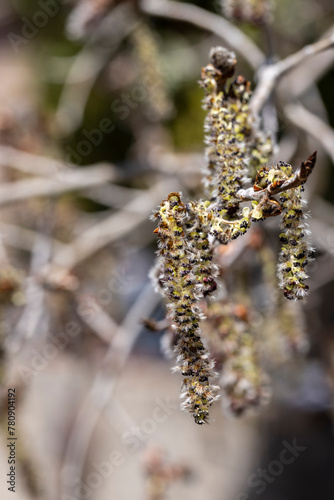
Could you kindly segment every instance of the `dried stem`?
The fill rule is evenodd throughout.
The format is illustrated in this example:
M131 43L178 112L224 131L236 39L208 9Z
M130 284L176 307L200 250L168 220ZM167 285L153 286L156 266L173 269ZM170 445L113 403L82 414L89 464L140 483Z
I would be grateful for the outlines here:
M1 185L0 188L0 206L8 205L20 201L26 200L35 197L52 197L79 190L103 184L107 182L114 181L116 177L116 172L111 165L94 165L96 166L87 167L80 169L75 169L74 171L68 170L62 175L62 179L54 177L29 179Z
M256 69L265 61L265 56L253 41L240 30L225 19L204 9L191 4L164 0L142 0L140 3L141 10L147 14L187 22L213 33L223 40L226 45L237 51L249 64L252 68Z
M260 69L259 82L256 88L251 101L251 109L255 115L260 113L264 105L273 91L278 81L287 73L299 65L307 61L310 57L320 53L333 47L334 45L334 33L328 36L319 40L313 44L305 46L301 50L274 64L268 65Z
M77 415L71 432L67 440L63 469L64 475L68 472L74 477L81 478L93 433L101 415L110 402L113 393L118 379L131 353L133 347L142 329L140 319L141 315L149 316L160 300L159 296L153 292L152 286L148 284L143 290L130 310L124 320L115 333L113 339L97 373L87 396L83 402ZM62 490L68 489L63 483ZM75 486L73 486L73 494L75 494Z

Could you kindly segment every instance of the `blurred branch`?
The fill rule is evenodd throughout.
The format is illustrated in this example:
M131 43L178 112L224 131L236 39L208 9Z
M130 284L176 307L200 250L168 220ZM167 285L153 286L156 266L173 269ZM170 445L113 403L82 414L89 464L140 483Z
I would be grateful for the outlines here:
M300 104L289 104L284 109L288 118L293 124L313 137L320 143L328 154L334 165L334 130L316 115L312 113Z
M64 171L64 164L59 161L48 158L19 150L9 146L0 145L0 164L3 166L14 168L24 173L41 176L52 176L58 171Z
M112 53L115 52L121 42L135 27L139 22L129 4L125 2L115 8L105 17L97 28L93 32L89 40L75 58L66 78L59 100L58 108L55 116L59 131L63 136L72 133L82 122L87 102L96 81L98 77L110 58ZM90 75L86 80L78 84L77 78L82 72L86 73L89 68ZM108 38L108 43L100 43L107 34Z
M312 200L311 209L313 214L316 218L320 219L329 225L334 226L334 205L330 202L326 200L319 196L314 196ZM334 245L334 239L333 242Z
M3 234L4 233L0 232L0 260L1 264L7 263L8 262L8 258L7 253L5 247L3 243Z
M122 186L111 184L106 184L85 191L84 196L100 204L108 206L115 208L122 208L126 202L130 202L134 198L142 194L142 190L133 188L129 188Z
M0 206L6 205L20 201L26 200L33 197L49 197L58 196L67 193L95 186L115 180L116 176L116 171L112 165L97 164L93 166L74 170L68 169L64 171L64 165L62 165L62 180L56 177L30 179L4 184L0 188Z
M287 75L285 79L279 82L278 93L283 96L285 101L286 101L296 96L299 96L303 94L328 71L333 64L334 60L334 50L328 50L313 56L307 60L307 64L302 64L296 67ZM334 28L332 27L326 31L323 37L324 38L331 36L334 32Z
M334 47L334 35L333 33L328 36L319 40L311 45L307 45L297 52L274 64L267 65L261 68L259 75L259 81L251 100L251 107L254 114L256 115L260 113L265 103L272 93L278 81L286 74L297 66L305 62L312 56Z
M147 284L119 327L101 364L101 368L96 375L88 395L83 402L74 422L73 428L67 440L62 477L66 478L67 474L71 474L71 478L81 478L93 433L102 413L110 402L117 380L121 374L136 341L143 327L140 320L141 316L150 316L160 300L160 296L153 291L151 284ZM63 483L60 493L69 488Z
M222 17L212 13L195 5L167 0L140 0L140 6L142 11L147 14L176 20L190 23L214 34L221 38L227 46L237 51L249 64L253 69L257 69L265 60L265 55L250 38L232 24Z
M296 171L293 176L284 182L280 182L276 181L272 182L265 188L260 190L256 190L252 187L245 189L241 189L237 192L237 196L243 201L252 200L263 200L267 199L271 196L273 196L290 189L298 187L304 184L309 176L312 172L316 162L316 156L317 152L315 152L304 162L302 162L300 167Z
M28 251L32 251L34 247L37 236L40 240L46 242L44 243L50 242L54 251L61 251L65 245L59 241L48 237L41 233L37 233L36 231L0 221L0 232L2 236L2 243L7 246L11 246L20 249Z
M52 232L54 224L54 209L53 204L49 204L46 209L40 222L40 232L37 231L31 256L29 275L27 282L26 293L26 304L14 331L10 337L9 344L12 353L22 348L22 342L30 343L35 342L38 337L39 342L43 336L49 332L47 327L49 314L45 307L45 296L46 292L44 288L38 281L36 277L40 270L45 267L50 258L52 249L52 245L50 236ZM41 327L43 319L45 323L45 328Z
M60 266L69 270L76 266L93 255L105 246L134 231L141 223L146 222L153 209L168 192L176 188L178 183L174 180L169 182L163 181L153 185L150 189L146 190L125 206L121 210L95 225L79 236L63 250L55 254L52 263L56 267Z
M130 2L126 0L100 0L96 1L86 0L79 0L76 4L68 17L66 24L66 32L69 38L73 40L78 40L87 37L94 40L101 38L101 35L105 35L109 26L108 21L117 17L117 13L130 5ZM111 37L110 29L106 36ZM108 10L112 9L112 13L108 15ZM117 7L120 2L121 6Z
M106 313L95 298L91 296L81 294L77 294L76 299L78 306L76 310L81 319L103 342L110 343L114 337L117 331L118 325L108 313ZM86 314L89 310L92 314Z

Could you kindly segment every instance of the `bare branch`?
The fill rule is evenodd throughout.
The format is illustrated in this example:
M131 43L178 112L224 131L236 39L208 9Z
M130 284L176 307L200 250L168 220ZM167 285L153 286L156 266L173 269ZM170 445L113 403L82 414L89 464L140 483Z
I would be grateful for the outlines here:
M66 135L73 132L82 122L83 117L88 99L99 75L108 62L111 56L116 50L119 44L138 24L138 20L133 11L128 3L123 3L115 8L106 16L98 27L92 32L92 36L75 58L66 78L59 100L59 104L56 114L56 120L58 124L60 133ZM87 67L90 73L89 78L82 82L72 84L77 81L77 75L83 72L87 73ZM108 37L108 43L101 44L101 39Z
M251 102L251 108L254 114L259 114L278 81L280 79L287 73L302 63L306 62L311 57L324 51L334 47L334 33L324 38L322 38L313 44L305 46L301 50L274 64L264 66L261 70L259 76L259 82L254 92Z
M64 165L62 162L38 155L25 152L9 146L0 145L0 165L14 168L24 173L29 174L48 177L54 175L59 171L64 171Z
M237 51L249 64L253 69L257 69L265 60L265 56L253 41L240 30L222 17L207 11L206 10L191 4L165 0L141 0L140 5L143 12L150 15L162 17L190 23L214 34L221 38L227 46Z
M275 181L271 183L264 189L256 191L253 187L246 189L239 190L237 194L239 198L243 201L257 200L262 200L293 188L299 187L305 183L309 176L312 172L316 162L316 156L317 152L314 152L308 159L306 162L302 162L301 166L296 171L294 175L289 179L283 182Z
M57 177L39 178L24 180L13 183L3 184L0 188L0 206L8 205L20 201L26 200L33 197L44 197L42 196L52 197L75 191L100 185L106 182L114 181L116 177L116 172L112 165L98 165L72 170L68 169L61 175L61 179Z
M49 238L45 235L36 231L11 224L0 221L0 231L2 238L2 243L7 246L11 246L20 249L28 251L32 251L34 247L36 238L38 238L46 243L50 241L53 251L61 251L66 245L57 240L53 238Z
M89 295L77 294L76 299L78 306L77 310L78 314L84 323L86 323L97 335L103 342L110 343L116 334L118 327L117 323L113 319L99 304L98 302L93 296ZM89 315L86 311L90 311Z

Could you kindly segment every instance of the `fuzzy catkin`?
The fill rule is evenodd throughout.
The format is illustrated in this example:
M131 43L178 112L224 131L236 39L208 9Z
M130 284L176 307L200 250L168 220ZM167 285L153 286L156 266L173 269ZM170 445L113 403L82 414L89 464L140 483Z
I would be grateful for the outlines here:
M227 359L223 365L222 374L219 382L222 389L222 404L235 414L240 415L250 408L264 405L268 400L270 396L270 389L268 383L268 378L263 372L258 360L256 340L253 335L248 332L245 332L238 335L237 340L237 348L234 354Z
M223 406L238 416L250 409L265 404L269 398L268 376L262 370L258 354L258 344L255 332L251 331L246 307L241 304L235 304L227 300L209 304L207 312L207 321L204 331L207 335L210 348L213 352L218 366L221 366L221 376L219 382L221 389Z
M278 273L279 285L287 299L294 300L301 300L307 295L309 287L305 282L308 277L306 271L306 267L312 257L313 250L310 244L309 236L310 232L305 221L304 207L305 203L302 199L303 185L291 189L280 194L280 203L282 207L282 216L281 227L283 231L279 236L282 246L279 256L278 265ZM293 172L292 166L284 162L280 162L277 166L277 173L280 173L283 178L288 178L292 176Z
M214 47L210 54L210 64L202 69L201 84L205 91L205 107L208 111L205 123L207 168L204 181L207 191L208 199L183 204L180 193L171 193L163 202L153 217L158 220L158 227L155 231L159 240L158 260L155 279L158 288L168 299L168 315L174 333L169 338L177 357L175 371L180 372L184 378L182 389L183 408L193 414L196 423L202 424L208 421L209 408L217 398L217 387L211 384L214 365L202 340L200 321L204 318L200 310L206 296L215 291L216 287L217 268L213 262L214 243L226 244L245 233L251 224L282 213L283 232L280 237L283 244L279 266L280 283L286 297L290 299L302 299L307 290L305 267L310 256L301 198L302 185L306 182L316 163L316 151L294 173L291 166L283 162L271 167L266 165L272 152L271 138L258 129L258 124L249 107L250 85L242 76L232 80L236 61L234 53L220 47ZM222 367L222 385L223 399L234 413L241 413L249 407L260 405L268 396L266 377L258 362L257 343L249 324L232 317L232 326L213 345L213 356ZM253 187L246 187L250 167L253 183ZM242 208L241 204L250 201L251 205ZM213 340L208 337L211 349Z
M240 216L240 200L236 193L250 181L249 174L253 175L262 166L267 163L272 153L272 142L269 136L259 130L249 107L249 102L251 94L250 83L240 76L231 81L228 80L233 76L236 62L235 54L221 47L214 47L210 53L211 64L202 69L201 84L205 91L204 107L207 111L207 116L204 123L207 167L205 172L204 183L210 202L215 203L217 211L225 209L225 218L232 220Z
M278 274L279 284L284 293L285 297L291 300L298 300L302 299L307 295L309 287L305 282L308 276L306 272L306 267L310 260L312 252L308 236L310 232L305 221L305 216L303 212L304 203L301 197L302 187L298 187L280 195L280 200L283 207L283 213L281 227L284 232L280 234L280 240L282 244L282 248L279 257Z
M202 318L197 302L205 294L206 284L202 281L206 274L201 271L201 264L206 265L206 260L202 261L203 257L202 251L207 252L202 243L197 240L194 248L190 245L185 234L188 217L187 211L178 193L171 193L162 204L160 209L154 216L160 221L156 232L159 238L159 252L161 274L159 278L163 292L169 300L168 311L177 339L175 349L177 356L176 364L173 370L180 372L184 377L181 396L184 400L182 406L186 410L192 413L197 424L204 424L207 420L211 404L217 399L216 392L216 387L211 384L209 379L213 376L213 369L214 365L202 341L199 323Z
M251 133L251 126L248 107L249 91L249 82L244 81L243 77L239 77L229 85L225 82L234 73L235 59L234 54L222 48L216 48L210 52L212 64L202 69L202 85L206 92L204 106L208 112L205 122L205 128L206 136L205 141L207 146L206 153L208 164L205 181L210 201L216 202L219 207L227 210L229 216L233 216L238 212L240 201L235 194L247 180L246 145L247 138Z

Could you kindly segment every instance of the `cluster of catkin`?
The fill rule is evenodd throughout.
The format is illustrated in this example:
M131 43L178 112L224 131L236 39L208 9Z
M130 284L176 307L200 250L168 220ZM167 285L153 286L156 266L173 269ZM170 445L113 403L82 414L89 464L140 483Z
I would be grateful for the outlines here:
M142 21L131 34L131 40L134 46L137 61L139 64L141 91L144 96L146 95L145 103L146 105L146 111L150 120L154 121L158 121L166 119L170 117L173 111L173 107L168 95L165 83L165 80L162 68L159 62L159 52L158 41L155 35L148 25Z
M203 329L207 337L212 354L221 372L219 383L221 390L223 406L233 413L239 415L252 407L256 407L266 402L270 394L268 379L259 362L259 356L257 344L257 338L252 329L249 309L238 301L234 302L226 298L209 304L206 313L206 321Z
M250 164L255 170L268 162L272 153L272 146L271 139L258 129L249 108L250 93L250 83L241 76L229 81L234 73L236 62L235 54L221 47L214 47L210 54L211 63L202 69L200 85L205 89L204 107L208 111L204 126L205 132L207 167L205 173L204 182L209 200L216 203L216 209L224 209L228 218L240 215L239 208L241 199L236 195L242 187L249 182Z
M303 298L307 291L305 267L310 255L301 197L302 187L315 164L315 154L295 173L290 165L281 162L275 166L267 167L273 150L270 138L260 131L249 107L250 93L250 84L242 77L233 78L236 61L235 54L217 46L210 53L210 64L202 69L201 84L205 91L204 107L207 111L205 126L206 157L207 164L203 179L208 200L192 201L184 205L180 193L170 193L153 216L158 222L156 233L159 241L158 260L156 268L156 281L158 288L168 299L168 315L174 332L176 360L175 370L183 375L183 408L193 414L196 423L201 424L208 421L209 408L217 398L217 388L212 382L214 364L204 343L200 323L204 318L199 304L217 288L217 266L213 263L215 243L226 244L245 233L253 223L282 213L283 232L280 236L283 245L279 260L279 283L287 298L297 300ZM235 413L242 412L246 407L261 404L266 393L263 374L258 365L255 341L252 331L231 328L225 345L233 344L234 348L226 358L221 352L223 397ZM240 206L246 201L248 205Z
M279 280L279 284L282 289L286 298L294 300L303 299L307 294L309 287L305 282L308 276L305 268L312 258L313 250L310 244L310 232L305 221L306 216L304 212L305 201L302 198L302 194L303 186L301 186L280 194L280 201L283 208L281 227L283 231L280 235L280 240L282 244L282 248L279 257L278 274ZM287 177L292 174L292 166L281 162L279 167L283 170Z
M175 332L176 342L175 349L177 356L176 364L174 370L180 372L184 377L182 395L184 399L183 408L192 413L197 424L204 424L207 420L210 406L217 397L216 392L217 388L211 384L210 380L213 375L213 363L202 341L200 327L201 313L198 305L198 301L216 288L212 258L205 228L182 202L179 193L171 193L154 215L159 224L156 230L159 240L158 282L162 291L169 301L168 305L169 315Z

